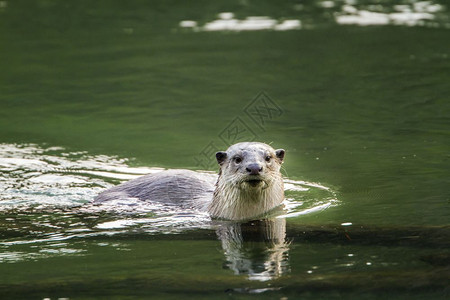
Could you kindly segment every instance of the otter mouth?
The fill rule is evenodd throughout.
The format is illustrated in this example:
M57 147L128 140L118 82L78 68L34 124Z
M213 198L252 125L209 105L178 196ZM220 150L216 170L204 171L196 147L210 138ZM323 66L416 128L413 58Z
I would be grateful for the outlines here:
M258 187L257 186L263 183L263 180L259 179L249 179L244 182L247 182L250 186L254 187Z

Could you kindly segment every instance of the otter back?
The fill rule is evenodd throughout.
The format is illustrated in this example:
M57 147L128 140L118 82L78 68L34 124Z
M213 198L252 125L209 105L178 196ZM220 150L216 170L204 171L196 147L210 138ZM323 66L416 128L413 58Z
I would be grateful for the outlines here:
M186 170L167 170L161 172L143 176L121 184L105 191L98 195L94 200L95 203L100 203L108 201L135 198L144 201L151 201L179 205L185 208L194 208L204 210L211 201L214 190L214 184L218 177L213 174L202 173Z

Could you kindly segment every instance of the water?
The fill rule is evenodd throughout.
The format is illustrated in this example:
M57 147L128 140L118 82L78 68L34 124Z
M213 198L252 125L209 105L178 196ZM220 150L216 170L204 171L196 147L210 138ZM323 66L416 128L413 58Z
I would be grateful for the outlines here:
M448 5L443 1L410 1L317 1L285 2L216 1L212 3L153 2L0 1L0 97L0 295L6 298L134 299L145 298L274 298L443 299L448 297L449 281L449 114L450 50ZM285 210L269 220L244 224L211 221L204 213L159 205L135 203L95 206L88 203L101 191L124 180L166 168L185 168L210 172L218 171L212 155L235 141L255 139L287 150L283 171L287 186Z

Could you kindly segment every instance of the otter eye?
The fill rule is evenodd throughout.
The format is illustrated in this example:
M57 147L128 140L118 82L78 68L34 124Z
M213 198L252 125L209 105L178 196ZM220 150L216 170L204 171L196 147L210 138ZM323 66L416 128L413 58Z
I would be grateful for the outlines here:
M234 159L235 163L239 164L240 163L242 162L242 158L240 157L235 157Z
M265 162L269 162L271 160L271 156L266 156L265 160L267 161Z

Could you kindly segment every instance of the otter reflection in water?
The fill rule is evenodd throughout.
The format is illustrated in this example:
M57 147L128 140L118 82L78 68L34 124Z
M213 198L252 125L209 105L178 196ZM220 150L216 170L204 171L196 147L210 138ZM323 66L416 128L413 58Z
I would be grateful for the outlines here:
M289 265L288 256L289 244L286 240L286 222L284 218L275 218L248 222L244 223L228 222L222 222L216 232L221 242L226 259L226 267L230 269L237 275L247 275L250 280L255 280L264 281L274 279L289 272Z

